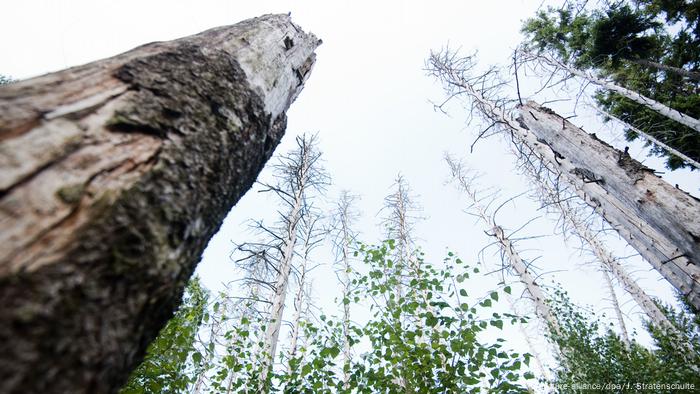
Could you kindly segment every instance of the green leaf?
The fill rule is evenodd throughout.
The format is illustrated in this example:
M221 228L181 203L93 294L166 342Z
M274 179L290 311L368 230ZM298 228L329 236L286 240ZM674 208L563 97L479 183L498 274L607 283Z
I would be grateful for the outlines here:
M309 374L312 370L312 365L310 364L306 364L302 366L301 373L302 376Z
M462 296L467 297L468 295L465 289L460 289L459 294Z
M503 289L507 294L511 294L511 287L509 286L507 286Z
M194 363L196 364L200 364L202 357L201 353L197 352L196 352L192 354L192 358Z
M499 297L497 291L496 293L495 291L491 293L490 296L494 301L498 301Z

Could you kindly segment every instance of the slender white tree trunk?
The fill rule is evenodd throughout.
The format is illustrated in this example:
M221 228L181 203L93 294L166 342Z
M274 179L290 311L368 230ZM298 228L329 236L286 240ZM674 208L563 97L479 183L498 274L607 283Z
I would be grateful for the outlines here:
M587 80L601 87L619 94L631 100L647 107L668 118L678 122L700 133L700 120L694 118L669 107L655 100L606 80L602 79L591 73L580 70L549 56L532 54L520 51L525 55L526 60L538 60L548 65Z
M667 145L661 141L639 129L633 126L621 119L613 115L608 112L601 109L598 106L592 105L591 106L604 116L613 119L641 136L648 141L664 149L674 155L680 158L688 164L696 168L696 169L700 169L700 163L694 160L683 153Z
M353 221L356 216L353 207L353 203L356 197L352 195L347 191L342 191L336 206L335 218L336 226L335 237L333 242L338 266L336 272L342 287L341 291L343 314L342 320L343 340L343 386L345 390L349 390L350 373L349 369L352 359L350 340L350 304L352 295L351 292L351 275L352 270L351 261L351 245L357 236L352 229Z
M303 188L300 188L295 198L294 204L289 214L289 221L287 231L288 236L285 243L280 264L278 268L279 272L275 285L275 292L273 296L272 305L265 334L263 355L265 358L263 365L261 377L262 392L266 392L267 381L273 367L275 358L279 334L281 328L289 278L292 267L292 261L297 238L297 225L300 219L301 213L303 193Z
M290 360L296 356L300 331L300 326L303 309L304 311L305 295L307 290L306 281L307 273L308 257L305 256L300 265L299 281L297 290L295 294L294 303L295 310L291 321L292 329L290 340L290 345L288 355L288 359ZM288 364L288 369L291 373L291 364Z
M514 246L503 230L481 204L476 192L464 173L461 165L449 157L446 160L451 170L453 178L458 182L459 189L465 193L470 201L476 216L493 232L492 236L496 239L510 266L524 285L528 294L533 302L538 316L549 325L554 332L561 334L559 324L556 318L552 313L547 301L546 297L528 269L526 264L523 260Z
M630 60L630 62L636 64L669 72L684 77L697 81L700 81L700 73L698 72L690 71L682 68L670 66L660 63L648 60L642 59L637 59L633 60Z
M543 293L540 286L536 282L529 270L510 240L505 234L502 228L491 221L495 237L498 241L502 250L506 255L511 266L517 274L520 280L525 286L529 295L535 304L538 315L552 327L557 334L562 334L558 322L546 302L547 298Z
M382 223L386 226L387 238L395 240L395 251L392 257L394 264L393 271L387 267L387 277L394 277L397 281L394 290L395 303L399 303L400 298L409 296L410 288L406 286L409 291L405 291L404 282L410 273L418 262L413 258L413 244L411 234L414 218L411 214L418 209L410 194L410 188L403 176L398 175L395 182L396 191L385 198L384 209L389 211ZM400 376L395 382L405 391L410 390L402 371L398 371ZM398 324L405 325L415 323L407 321L405 313L399 312ZM398 370L402 370L400 365Z
M630 342L626 325L624 319L614 287L612 280L608 271L604 266L602 272L608 291L610 295L610 300L615 313L619 328L620 334L625 346L629 348Z
M350 273L351 272L349 242L350 244L351 237L347 220L342 226L342 285L343 307L343 355L344 361L343 382L343 386L345 390L349 389L350 372L349 367L351 363L352 359L350 340L350 286L351 282ZM345 217L347 218L347 208Z

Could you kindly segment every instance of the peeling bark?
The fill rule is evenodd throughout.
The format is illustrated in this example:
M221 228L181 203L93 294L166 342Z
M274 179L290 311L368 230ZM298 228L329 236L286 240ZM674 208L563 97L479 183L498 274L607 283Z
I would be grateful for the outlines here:
M696 307L700 308L700 227L700 201L683 191L668 184L625 152L617 150L572 124L550 110L530 102L520 108L520 125L514 130L523 136L522 141L538 153L570 183L575 187L577 194L581 197L610 223L628 243L632 246L683 295Z
M233 204L247 191L283 135L286 124L285 112L300 92L316 57L313 52L321 41L297 28L286 15L268 15L177 40L148 44L118 56L6 86L0 90L0 280L0 392L11 393L115 392L142 358L145 349L171 315L204 248Z

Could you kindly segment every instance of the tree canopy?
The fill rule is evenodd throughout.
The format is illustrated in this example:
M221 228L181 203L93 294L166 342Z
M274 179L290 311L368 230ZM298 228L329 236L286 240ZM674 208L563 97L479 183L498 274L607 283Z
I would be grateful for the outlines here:
M700 92L697 84L700 79L700 38L698 9L700 1L686 2L658 0L614 1L601 8L589 9L583 1L568 2L561 8L549 7L538 12L536 16L525 21L523 28L529 49L548 53L577 68L596 72L620 85L653 99L692 117L700 117ZM631 141L639 136L635 128L644 132L695 160L700 159L700 135L695 131L663 116L614 92L599 90L594 98L603 110L627 123L626 137ZM667 166L672 169L685 166L684 162L657 145L652 150L656 155L667 157Z

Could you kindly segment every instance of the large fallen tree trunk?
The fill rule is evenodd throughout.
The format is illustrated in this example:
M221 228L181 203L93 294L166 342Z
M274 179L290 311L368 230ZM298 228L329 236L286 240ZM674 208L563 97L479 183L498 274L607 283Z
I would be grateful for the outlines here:
M142 357L146 347L173 312L202 251L234 203L247 191L282 137L286 124L285 111L300 92L315 60L314 50L321 42L292 23L288 15L268 15L170 42L151 43L116 57L2 87L0 91L0 329L0 393L99 393L116 391Z
M532 102L520 107L520 122L537 137L537 142L528 144L533 149L551 149L554 154L550 164L562 166L570 162L569 169L562 168L561 172L573 182L582 198L607 220L628 243L632 246L683 295L696 308L700 309L700 201L687 193L669 184L624 152L616 149L580 129L553 112Z

